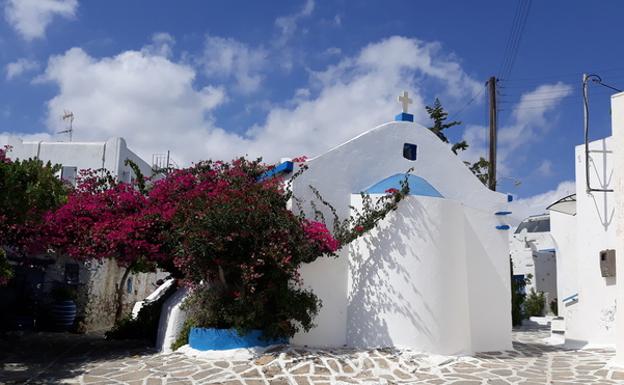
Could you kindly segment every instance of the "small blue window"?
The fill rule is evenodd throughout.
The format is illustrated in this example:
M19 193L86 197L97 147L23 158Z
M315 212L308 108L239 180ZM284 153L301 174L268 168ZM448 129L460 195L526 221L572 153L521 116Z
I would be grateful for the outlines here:
M408 143L404 143L403 150L403 157L409 160L415 161L417 158L417 146L414 144Z
M132 293L133 289L133 284L132 277L128 277L126 282L127 286L127 293L130 294Z

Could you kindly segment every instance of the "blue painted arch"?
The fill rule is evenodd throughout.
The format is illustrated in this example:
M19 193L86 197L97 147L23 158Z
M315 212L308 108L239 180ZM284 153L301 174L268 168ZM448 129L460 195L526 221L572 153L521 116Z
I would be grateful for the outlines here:
M407 175L408 184L410 188L409 195L416 195L443 198L443 195L424 178L411 174ZM392 188L401 189L401 183L405 178L406 174L396 174L381 180L363 191L369 194L385 194L387 190Z

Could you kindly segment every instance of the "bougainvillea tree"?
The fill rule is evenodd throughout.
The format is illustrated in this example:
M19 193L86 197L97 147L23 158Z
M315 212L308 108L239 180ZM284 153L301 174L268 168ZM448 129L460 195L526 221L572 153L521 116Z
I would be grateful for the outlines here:
M161 240L161 223L158 216L150 215L148 199L143 190L137 186L119 182L104 172L85 170L78 179L77 187L70 193L66 203L58 209L50 212L46 217L46 225L44 231L47 236L47 244L51 249L80 261L92 259L98 260L113 259L125 270L117 290L116 320L122 318L123 284L131 272L153 270L159 260L167 258L163 251Z
M192 324L203 327L234 328L242 333L259 328L267 338L290 337L300 330L310 329L321 302L313 293L303 288L299 273L302 264L309 263L322 256L335 256L338 249L366 231L393 209L407 192L407 187L391 191L376 203L368 199L363 213L341 220L335 219L332 234L321 217L310 219L289 209L288 205L291 195L287 183L278 178L262 180L261 176L270 167L260 162L240 158L229 163L205 161L185 169L169 171L163 178L150 182L147 187L140 176L135 187L93 174L83 178L64 206L48 215L49 243L52 247L77 259L92 258L112 258L129 270L158 266L181 278L193 291L186 303Z
M25 257L44 251L44 245L39 228L42 222L43 215L49 210L61 205L65 200L68 188L56 175L61 168L35 159L19 160L13 161L7 155L8 147L0 148L0 285L5 284L12 275L12 270L6 258L7 254L18 262L24 261Z
M395 209L398 203L408 192L407 184L400 190L393 190L376 202L367 197L364 211L346 219L334 218L333 234L327 227L321 214L311 220L286 208L291 195L286 184L278 178L258 182L259 177L267 168L260 163L239 159L230 164L206 162L197 166L197 186L178 209L175 227L180 240L175 264L194 285L194 291L186 303L193 324L201 327L236 328L240 333L259 328L267 338L291 337L299 330L310 330L321 303L314 293L303 288L299 273L301 266L323 256L328 257L335 256L338 249L371 228L389 212ZM332 207L316 192L323 204Z

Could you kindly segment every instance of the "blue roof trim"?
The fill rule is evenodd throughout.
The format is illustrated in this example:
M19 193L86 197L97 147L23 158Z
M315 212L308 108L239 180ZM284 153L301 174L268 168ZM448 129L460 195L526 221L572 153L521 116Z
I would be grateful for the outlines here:
M416 175L408 174L408 182L410 189L409 195L416 195L443 198L442 194L425 179ZM365 190L364 192L370 194L385 194L387 190L392 188L401 189L401 183L405 178L405 174L395 174L378 182Z
M292 161L286 161L265 172L257 178L258 182L266 180L274 177L278 175L292 172L294 168L294 165Z

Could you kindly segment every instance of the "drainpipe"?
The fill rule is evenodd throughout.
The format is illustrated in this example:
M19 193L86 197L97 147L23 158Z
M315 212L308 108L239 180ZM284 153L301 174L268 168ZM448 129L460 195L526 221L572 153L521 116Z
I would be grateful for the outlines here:
M586 187L586 191L589 195L592 192L613 192L613 189L596 189L591 187L590 180L590 167L589 163L590 159L589 152L589 115L588 84L590 80L597 83L602 84L602 79L598 75L592 74L588 75L583 73L583 95L584 117L584 135L585 157L585 169Z
M106 143L105 141L103 145L102 162L102 169L106 168L105 167L105 162L106 156L105 158L106 150Z

